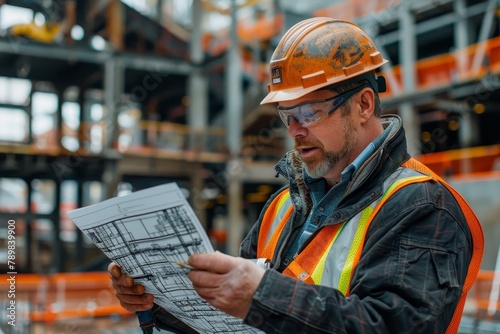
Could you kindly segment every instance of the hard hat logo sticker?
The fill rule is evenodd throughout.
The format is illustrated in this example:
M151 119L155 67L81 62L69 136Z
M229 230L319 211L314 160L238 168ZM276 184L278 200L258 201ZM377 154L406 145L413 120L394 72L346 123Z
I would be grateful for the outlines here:
M272 68L271 72L272 80L272 84L278 84L282 83L282 76L281 67L279 66L277 67Z

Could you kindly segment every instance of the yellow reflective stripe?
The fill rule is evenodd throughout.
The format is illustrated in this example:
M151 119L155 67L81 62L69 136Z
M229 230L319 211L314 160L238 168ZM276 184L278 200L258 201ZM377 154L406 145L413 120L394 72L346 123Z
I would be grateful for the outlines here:
M416 181L420 179L424 180L425 179L430 179L432 178L427 175L416 175L418 176L413 176L404 178L396 181L390 186L383 196L380 201L384 201L386 198L392 194L393 190L401 184L407 182Z
M324 270L325 263L330 251L330 250L346 223L347 222L343 222L340 227L336 232L332 240L326 250L323 254L315 269L311 275L311 277L314 282L314 283L319 285L321 283L322 277Z
M285 194L281 197L279 202L278 203L276 212L276 216L274 218L275 220L281 210L282 207L286 201L290 198L290 193L288 189Z
M342 292L345 296L349 290L353 268L356 260L356 255L360 256L358 248L363 246L365 234L367 229L373 218L372 214L376 210L369 206L363 210L349 253L341 273L339 281L338 290ZM407 177L396 181L388 188L378 203L376 208L378 213L379 205L384 202L389 197L402 186L412 183L425 181L431 179L431 177L424 175L418 175L416 176Z
M360 220L357 228L347 257L342 270L339 281L338 288L339 291L346 295L349 287L350 281L354 263L355 256L359 247L362 246L361 243L363 239L365 228L373 211L372 207L368 205L362 212Z

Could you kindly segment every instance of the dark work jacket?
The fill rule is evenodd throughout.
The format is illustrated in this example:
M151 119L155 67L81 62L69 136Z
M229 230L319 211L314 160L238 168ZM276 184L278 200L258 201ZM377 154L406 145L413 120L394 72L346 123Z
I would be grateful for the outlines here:
M302 165L298 161L296 153L291 151L276 166L277 172L289 180L290 193L294 206L294 212L281 235L273 260L274 270L267 270L258 288L254 294L251 307L244 322L269 333L444 333L452 317L461 293L471 256L472 248L471 234L463 213L452 194L440 182L426 182L411 184L399 190L386 202L369 227L360 259L351 279L350 294L348 298L334 288L304 283L279 273L283 268L281 260L312 209ZM390 133L382 145L358 170L338 206L324 222L330 224L340 223L352 218L376 198L382 197L382 185L385 179L410 158L406 148L405 134L398 116L386 116L382 118L383 124L393 123ZM256 258L257 243L260 225L264 213L278 191L267 203L259 219L242 243L240 251L243 258Z

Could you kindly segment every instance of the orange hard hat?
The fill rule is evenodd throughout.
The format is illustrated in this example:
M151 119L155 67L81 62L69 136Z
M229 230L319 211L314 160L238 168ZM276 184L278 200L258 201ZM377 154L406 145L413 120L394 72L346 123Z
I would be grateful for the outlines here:
M268 91L268 95L262 100L262 104L293 100L318 89L327 86L348 81L354 78L365 77L369 78L369 74L374 79L370 81L374 90L378 90L373 71L387 63L370 38L361 28L352 22L324 17L316 17L299 22L287 31L281 39L271 58Z

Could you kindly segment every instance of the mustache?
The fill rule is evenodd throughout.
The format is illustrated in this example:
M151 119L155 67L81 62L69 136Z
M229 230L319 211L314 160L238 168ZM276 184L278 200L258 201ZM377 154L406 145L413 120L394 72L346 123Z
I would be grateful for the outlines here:
M310 140L303 138L299 137L294 140L294 148L296 149L299 147L305 147L303 146L310 147L321 147L322 149L323 145L318 141Z

